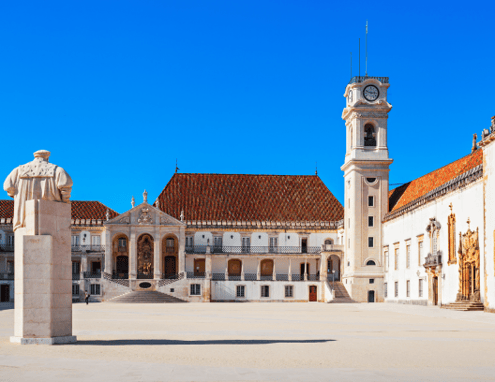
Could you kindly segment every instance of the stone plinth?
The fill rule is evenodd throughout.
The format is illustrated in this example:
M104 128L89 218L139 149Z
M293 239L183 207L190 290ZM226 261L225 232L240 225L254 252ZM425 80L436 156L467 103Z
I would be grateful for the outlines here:
M14 337L11 337L11 342L23 344L46 344L69 343L76 341L76 337L72 335L72 275L71 266L70 229L71 207L69 203L65 203L42 200L27 200L26 205L26 226L15 230L15 318Z

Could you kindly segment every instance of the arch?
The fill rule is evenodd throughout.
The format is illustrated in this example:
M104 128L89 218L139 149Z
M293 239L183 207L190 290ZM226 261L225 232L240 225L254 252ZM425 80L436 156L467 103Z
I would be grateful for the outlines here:
M228 261L228 275L231 276L241 276L242 262L241 260L237 259L232 259Z
M139 235L137 242L137 279L153 279L153 265L154 245L154 241L153 236L147 233Z
M326 238L324 242L325 245L331 245L335 242L332 241L334 240L330 238Z
M166 235L162 238L162 247L163 269L163 274L166 279L175 278L178 273L178 255L179 241L176 235L170 233Z
M128 236L120 232L113 235L112 240L112 246L113 268L111 271L113 278L118 278L127 279L129 272L129 241Z
M273 275L273 271L274 261L271 259L263 259L260 264L260 268L261 276L271 276Z
M376 262L372 259L371 259L367 261L366 264L368 266L376 266Z
M340 281L341 273L341 260L339 256L335 255L330 255L327 259L327 279L331 281Z
M371 147L376 147L376 135L375 126L371 123L366 123L364 127L364 146Z

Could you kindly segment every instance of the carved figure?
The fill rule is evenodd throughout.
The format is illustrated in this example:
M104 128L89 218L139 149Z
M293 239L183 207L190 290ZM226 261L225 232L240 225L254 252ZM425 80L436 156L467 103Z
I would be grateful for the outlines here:
M23 227L25 227L25 205L28 200L40 199L66 203L70 203L70 198L73 181L66 171L62 168L48 161L51 152L44 150L40 150L34 153L35 158L33 161L15 168L6 179L4 183L4 189L10 196L14 198L14 215L13 230Z

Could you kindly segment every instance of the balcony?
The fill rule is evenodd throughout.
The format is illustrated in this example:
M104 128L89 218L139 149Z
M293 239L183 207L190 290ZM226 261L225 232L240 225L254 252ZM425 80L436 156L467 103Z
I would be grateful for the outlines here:
M322 244L322 252L343 252L344 250L344 245L340 244Z
M87 279L100 279L101 277L101 272L84 272L84 278Z
M430 253L426 256L424 266L426 268L436 267L442 264L441 261L441 251L438 251L437 254L432 254Z
M73 281L77 281L80 280L80 273L72 273L72 279Z
M207 248L209 248L211 254L268 254L281 255L304 254L321 254L321 247L288 246L221 246L223 247L200 245L188 246L185 248L186 254L207 254Z
M14 252L14 245L2 244L0 246L0 252Z
M90 252L97 253L104 253L106 249L106 245L72 245L71 247L71 251L77 253L81 252L82 253L92 253Z
M360 83L365 81L369 79L373 79L377 80L383 84L388 83L389 83L389 77L379 77L361 76L356 76L352 77L349 83L350 84L356 83Z

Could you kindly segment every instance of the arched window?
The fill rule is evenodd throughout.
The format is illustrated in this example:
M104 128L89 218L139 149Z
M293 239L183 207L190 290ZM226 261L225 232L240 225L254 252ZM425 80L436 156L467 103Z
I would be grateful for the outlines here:
M368 266L375 266L376 264L374 260L368 260L366 264Z
M326 239L324 243L326 244L324 245L329 245L333 244L333 241L330 239Z
M169 253L174 253L175 251L175 242L173 238L167 238L166 241L166 252Z
M375 129L373 125L371 124L366 124L364 130L365 135L364 136L364 146L369 146L371 147L376 146L376 138Z

